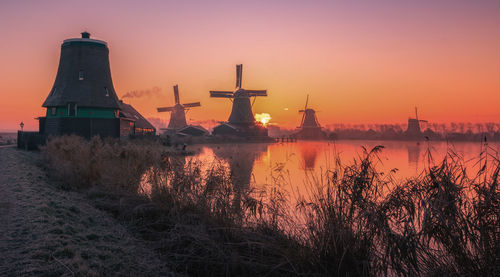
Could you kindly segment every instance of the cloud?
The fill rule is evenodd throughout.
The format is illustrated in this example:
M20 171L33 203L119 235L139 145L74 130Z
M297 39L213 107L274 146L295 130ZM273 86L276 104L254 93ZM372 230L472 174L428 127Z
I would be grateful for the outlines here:
M154 88L142 90L138 90L130 91L126 93L122 96L122 100L124 98L138 98L146 96L150 97L153 96L158 96L161 92L161 88L157 87L152 87Z
M221 121L210 119L206 120L198 120L200 121L194 120L188 120L187 124L192 125L199 125L205 128L210 131L216 126L221 123L219 122ZM147 119L160 133L160 129L165 128L167 128L169 122L169 118L167 119L156 117L148 117Z

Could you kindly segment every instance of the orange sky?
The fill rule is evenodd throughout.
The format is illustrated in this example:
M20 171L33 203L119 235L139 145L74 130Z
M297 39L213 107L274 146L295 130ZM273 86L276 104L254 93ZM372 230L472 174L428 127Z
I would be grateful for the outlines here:
M269 97L257 98L254 107L254 113L270 113L273 123L286 127L295 127L301 120L297 110L303 107L306 94L310 94L310 106L318 110L319 121L324 125L335 123L403 123L413 112L413 107L418 106L421 117L433 122L463 121L468 122L500 121L500 1L416 1L412 4L402 1L133 1L26 1L4 0L0 4L0 92L4 100L0 102L0 131L14 131L23 120L27 129L37 130L37 122L34 118L44 114L41 104L51 89L58 65L61 42L86 30L95 38L108 41L111 67L115 88L119 96L131 91L161 88L161 92L147 97L126 99L147 117L162 117L168 120L169 114L157 114L155 107L173 104L172 85L179 84L182 102L201 101L202 107L189 111L188 118L195 120L227 120L231 107L229 100L208 98L210 89L227 90L234 88L236 63L243 63L243 87L250 89L267 89Z

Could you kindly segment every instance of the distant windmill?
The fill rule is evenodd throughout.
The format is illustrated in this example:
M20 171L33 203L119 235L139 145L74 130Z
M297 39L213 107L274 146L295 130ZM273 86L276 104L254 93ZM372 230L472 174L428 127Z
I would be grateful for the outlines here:
M186 118L185 113L189 108L201 106L200 102L196 102L183 104L180 104L180 100L178 88L178 84L172 87L174 88L175 105L170 107L161 107L157 108L157 112L171 112L170 120L168 125L168 129L179 129L187 126Z
M416 106L415 108L415 118L411 118L411 116L408 120L408 127L406 131L407 134L410 135L417 135L421 134L420 122L428 123L427 122L429 121L425 120L420 120L418 117L418 111Z
M314 109L308 108L308 101L309 95L307 95L305 104L304 109L300 110L299 109L299 113L303 113L302 119L299 128L320 128L320 124L318 122L316 117L316 113Z
M250 97L267 96L267 90L247 90L242 88L242 64L238 64L240 65L236 65L236 91L210 91L210 97L219 98L228 98L232 99L233 104L231 113L228 120L228 123L237 126L241 127L245 127L255 125L255 119L252 110L252 106L250 102Z
M295 136L300 139L325 139L326 135L323 131L317 119L315 110L311 108L308 108L308 101L309 95L307 95L305 104L304 109L298 111L303 114L301 122L299 127L300 131L295 134Z

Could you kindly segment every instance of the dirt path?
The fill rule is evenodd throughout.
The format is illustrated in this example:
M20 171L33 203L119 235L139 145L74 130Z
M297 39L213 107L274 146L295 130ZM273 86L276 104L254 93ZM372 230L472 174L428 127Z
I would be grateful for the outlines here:
M7 145L0 145L0 149L3 148L11 148L16 147L16 144L9 144Z
M147 276L170 275L168 269L164 268L155 254L133 238L126 229L105 213L94 208L79 194L60 190L49 183L44 173L35 163L40 158L38 153L21 151L10 147L0 149L0 276L27 276L36 275L53 276L106 275Z

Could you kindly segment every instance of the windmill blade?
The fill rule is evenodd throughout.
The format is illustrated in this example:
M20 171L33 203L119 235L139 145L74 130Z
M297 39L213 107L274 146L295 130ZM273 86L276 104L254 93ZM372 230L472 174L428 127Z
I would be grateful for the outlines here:
M214 95L210 95L210 97L215 98L234 98L234 96L233 95L221 94L212 94Z
M173 111L174 109L174 107L161 107L157 108L157 111L160 112L166 112Z
M242 86L242 64L238 64L237 66L236 64L236 88L241 88Z
M201 106L201 103L199 102L195 102L191 103L188 103L181 105L187 108L190 107L197 107Z
M233 92L231 91L210 91L210 97L221 98L233 98Z
M302 127L304 122L306 113L305 112L307 109L307 107L309 95L307 95L306 100L305 106L303 112L303 114L301 122L300 127Z
M300 127L302 127L304 122L306 113L304 112L302 117Z
M174 85L173 88L174 90L175 104L179 104L180 102L179 96L178 85Z
M267 90L245 90L245 92L247 92L249 97L262 96L267 96Z

